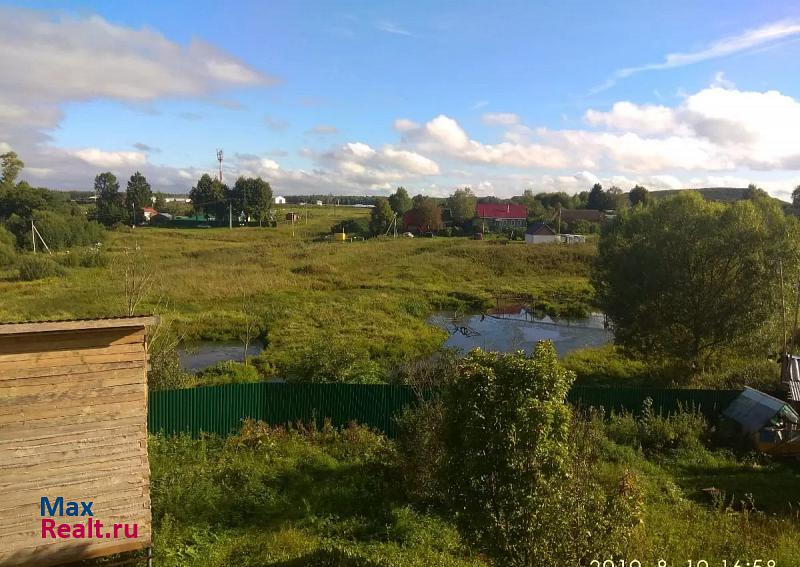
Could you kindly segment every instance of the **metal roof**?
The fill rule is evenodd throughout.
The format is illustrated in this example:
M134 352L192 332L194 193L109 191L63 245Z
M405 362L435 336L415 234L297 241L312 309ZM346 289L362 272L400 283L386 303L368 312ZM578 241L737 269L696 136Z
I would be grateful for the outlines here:
M0 323L0 335L9 335L39 332L103 329L131 327L148 327L156 325L160 319L155 316L135 316L133 317L120 317L92 319L51 320L47 321L28 321L13 323Z
M786 419L795 424L800 423L800 417L786 402L750 388L746 388L723 412L723 415L739 423L746 433L753 433L770 424L772 420Z

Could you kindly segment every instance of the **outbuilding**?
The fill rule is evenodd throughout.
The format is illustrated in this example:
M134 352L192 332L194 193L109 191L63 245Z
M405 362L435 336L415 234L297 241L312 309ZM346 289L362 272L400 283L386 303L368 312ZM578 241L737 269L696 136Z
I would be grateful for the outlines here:
M800 455L800 416L787 402L751 388L747 388L723 411L723 415L738 424L742 432L750 438L758 450L772 455Z
M279 205L286 204L286 200L285 197L281 196L275 196L273 200L274 204Z
M558 239L556 233L547 225L541 222L537 222L530 225L527 230L525 236L525 242L528 244L540 244L557 242Z
M121 318L0 324L0 543L0 565L54 565L147 548L151 544L150 476L147 446L147 331L158 322L152 317L129 317Z

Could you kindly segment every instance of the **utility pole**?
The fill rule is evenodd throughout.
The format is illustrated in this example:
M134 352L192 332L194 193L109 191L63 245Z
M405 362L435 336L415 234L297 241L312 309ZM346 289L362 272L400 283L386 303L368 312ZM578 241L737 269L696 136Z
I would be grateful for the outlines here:
M219 163L219 180L221 184L223 181L223 172L222 168L223 158L223 150L219 149L217 151L217 159Z
M135 228L135 203L132 202L131 204L132 208L132 228Z
M35 221L31 220L31 232L32 236L33 252L35 255L36 251L36 238L35 231L34 222Z

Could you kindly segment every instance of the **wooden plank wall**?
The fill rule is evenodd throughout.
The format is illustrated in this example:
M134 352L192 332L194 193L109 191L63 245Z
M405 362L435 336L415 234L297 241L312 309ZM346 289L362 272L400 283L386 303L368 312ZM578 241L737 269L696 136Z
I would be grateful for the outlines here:
M146 418L147 402L145 329L140 327L34 333L17 335L0 335L0 565L48 565L149 546L151 537ZM116 523L138 523L137 539L42 539L40 505L41 496L78 501L93 501L94 518L108 527ZM53 518L58 522L86 522L86 517Z

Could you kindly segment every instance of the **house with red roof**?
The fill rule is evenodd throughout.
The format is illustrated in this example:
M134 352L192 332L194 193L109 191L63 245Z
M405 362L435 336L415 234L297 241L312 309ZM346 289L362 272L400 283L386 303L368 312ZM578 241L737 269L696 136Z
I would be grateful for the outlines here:
M502 230L506 228L523 228L527 227L527 208L523 205L506 203L508 204L478 204L476 207L476 215L488 228L496 230Z
M153 208L149 207L145 207L141 210L143 210L144 217L146 221L150 221L152 217L153 217L159 214L159 212Z

